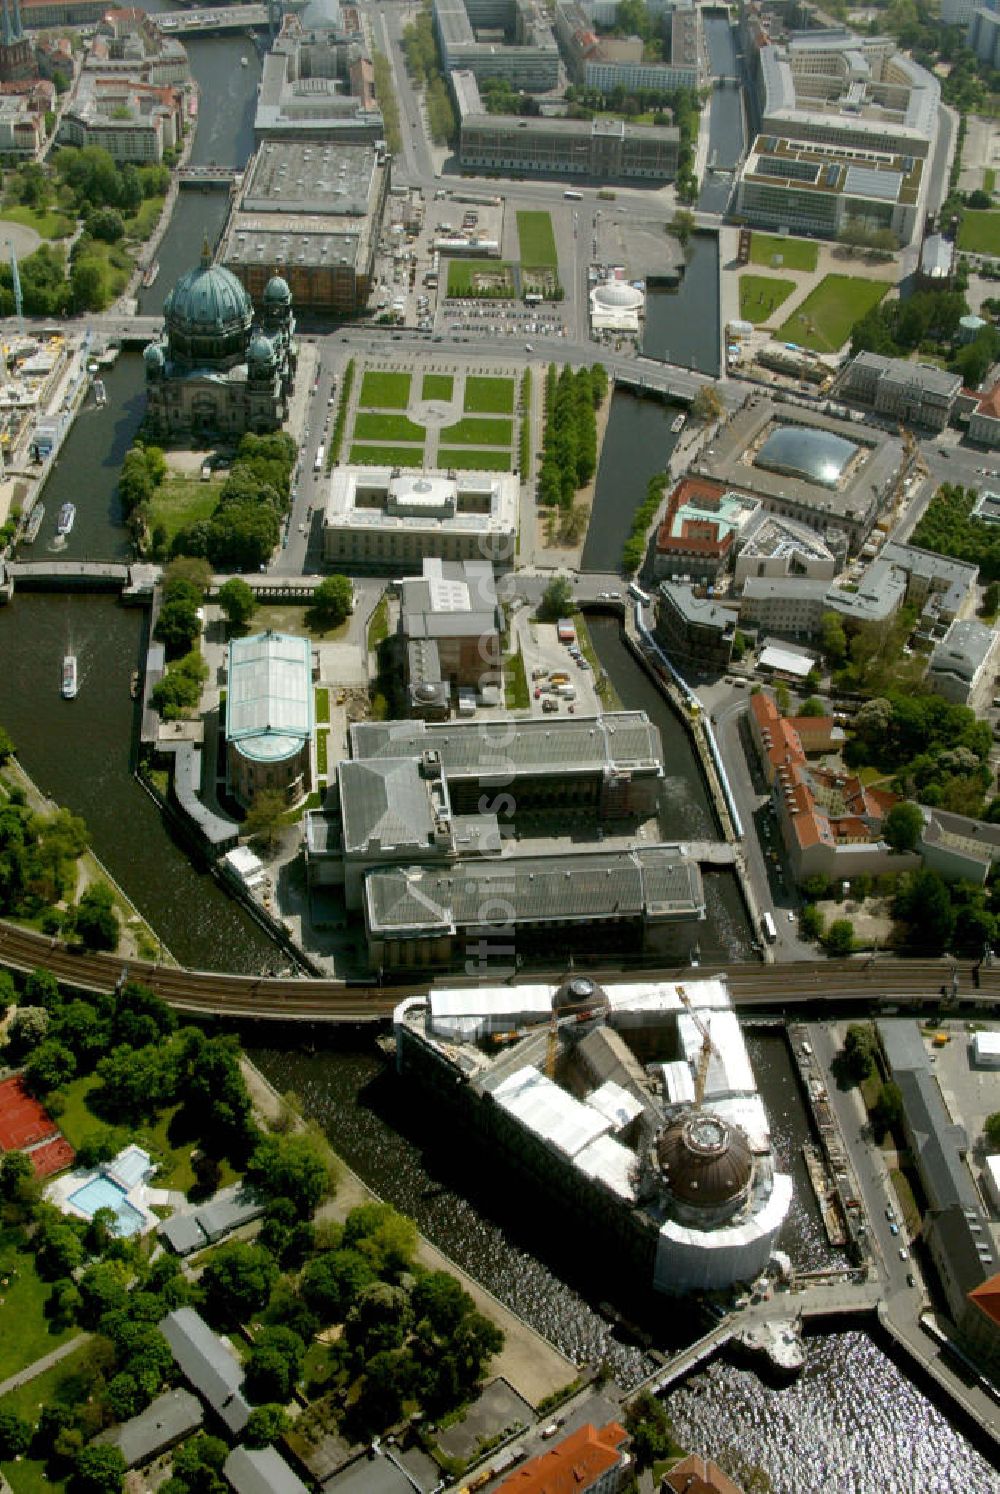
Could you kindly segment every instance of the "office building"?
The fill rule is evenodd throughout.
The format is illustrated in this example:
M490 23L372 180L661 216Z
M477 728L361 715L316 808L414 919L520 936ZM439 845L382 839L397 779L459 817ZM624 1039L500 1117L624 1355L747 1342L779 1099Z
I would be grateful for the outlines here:
M343 11L338 11L342 24L315 30L306 30L297 15L286 14L273 46L264 58L254 121L254 138L257 145L267 138L318 144L376 144L384 140L384 123L375 98L364 35L342 25ZM357 17L358 12L352 8L346 14Z
M622 120L582 120L496 115L483 112L463 115L460 136L460 161L464 168L503 172L529 172L555 176L574 175L605 181L640 179L670 181L676 176L680 133L675 127L633 126Z
M633 1461L628 1452L629 1435L619 1423L610 1422L599 1429L590 1423L583 1425L522 1465L495 1487L496 1494L561 1494L564 1489L572 1490L572 1494L616 1494L625 1488L633 1476Z
M502 78L513 88L531 92L545 92L556 87L559 81L559 50L543 9L531 0L433 0L432 9L434 28L446 72L458 69L471 71L479 81L488 78Z
M331 472L323 522L323 556L330 564L383 573L412 573L426 557L455 561L488 560L498 571L512 568L516 548L519 484L516 476L505 473L406 471L401 469L339 465Z
M655 638L674 666L682 672L722 673L729 667L736 627L736 612L715 602L700 587L696 590L688 583L664 579L656 592L656 611Z
M400 583L399 638L405 657L410 712L431 719L446 717L453 690L465 687L480 691L502 684L501 635L504 620L498 603L493 566L487 561L445 562L437 558L424 559L421 577L406 578Z
M99 145L118 163L158 164L163 160L164 152L176 148L182 136L182 90L175 85L154 85L129 76L106 76L83 68L78 77L72 101L64 110L58 129L58 141L82 147Z
M735 537L733 575L734 589L738 591L750 577L805 577L810 579L831 580L838 569L837 557L812 529L794 520L780 517L761 507L751 515Z
M265 139L250 162L219 250L219 258L259 304L270 278L279 273L289 285L296 305L319 308L347 316L364 308L368 300L390 176L389 163L385 151L370 144L325 140L298 141Z
M986 706L986 697L991 694L997 635L991 627L974 621L955 619L932 653L925 681L934 691L953 703Z
M596 33L584 7L572 1L555 6L555 31L572 81L587 89L609 94L619 88L632 92L668 92L682 88L696 90L707 78L707 57L700 11L694 7L676 8L671 14L669 26L669 60L651 61L647 59L645 43L638 36L622 37L601 36Z

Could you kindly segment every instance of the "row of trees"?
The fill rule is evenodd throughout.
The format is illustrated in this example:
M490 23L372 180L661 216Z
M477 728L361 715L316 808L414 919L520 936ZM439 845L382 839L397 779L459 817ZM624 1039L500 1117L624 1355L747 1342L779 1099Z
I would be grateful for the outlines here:
M217 505L210 518L193 523L177 533L171 547L172 554L206 558L215 570L257 570L268 561L280 538L281 522L289 507L291 475L296 456L295 444L285 432L266 435L248 434L241 439L232 468L221 488Z
M976 387L1000 351L1000 333L993 327L985 327L972 343L957 347L960 319L968 313L968 305L962 291L917 292L906 299L885 300L871 310L852 327L851 353L870 351L887 356L905 356L918 349L937 354L950 354L950 366L961 375L966 386Z
M538 484L538 501L543 505L570 509L576 491L590 481L596 471L597 451L596 413L607 394L607 376L602 364L573 370L568 364L559 373L554 363L547 370L545 390L546 422Z
M428 122L432 138L436 144L443 145L454 139L457 127L446 80L442 70L430 6L426 3L415 21L404 28L402 35L402 47L409 71L417 85L424 88Z
M1000 580L1000 538L995 527L970 516L978 495L975 489L947 483L938 489L914 530L912 543L940 554L977 565L984 580L991 583Z

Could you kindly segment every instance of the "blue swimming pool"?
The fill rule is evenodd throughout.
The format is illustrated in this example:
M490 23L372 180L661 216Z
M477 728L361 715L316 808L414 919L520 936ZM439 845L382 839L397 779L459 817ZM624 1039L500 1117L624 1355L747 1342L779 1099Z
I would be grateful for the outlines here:
M69 1195L68 1202L85 1215L92 1217L100 1209L110 1209L115 1215L115 1232L120 1236L129 1236L138 1232L144 1223L143 1215L129 1203L124 1191L115 1183L104 1177L95 1177Z

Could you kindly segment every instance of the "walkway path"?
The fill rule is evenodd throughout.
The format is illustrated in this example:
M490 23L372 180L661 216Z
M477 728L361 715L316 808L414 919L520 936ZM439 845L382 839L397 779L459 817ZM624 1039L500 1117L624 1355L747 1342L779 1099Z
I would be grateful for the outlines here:
M457 1277L479 1311L499 1326L505 1335L505 1347L491 1362L491 1375L504 1377L534 1407L545 1397L564 1387L577 1376L577 1366L421 1235L418 1239L417 1258L427 1269L447 1271ZM338 1176L335 1195L318 1211L316 1218L343 1222L350 1211L361 1204L382 1200L335 1154ZM270 1120L276 1118L282 1109L281 1098L260 1072L244 1057L241 1068L255 1108Z
M0 1398L30 1382L57 1364L88 1342L92 1336L89 1332L81 1332L47 1354L41 1357L25 1368L0 1383Z

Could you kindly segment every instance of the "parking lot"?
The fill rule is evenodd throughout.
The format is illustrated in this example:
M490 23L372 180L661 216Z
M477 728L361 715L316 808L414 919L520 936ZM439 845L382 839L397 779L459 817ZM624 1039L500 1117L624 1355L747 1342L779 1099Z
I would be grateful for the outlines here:
M533 715L575 714L589 716L603 713L604 707L596 693L594 675L586 660L580 661L569 651L571 647L558 641L556 625L530 622L524 612L518 626L523 660L531 697L530 704ZM561 691L556 689L552 674L568 677Z
M565 324L553 306L544 309L524 307L518 302L511 300L471 300L463 298L448 298L442 303L437 324L439 331L447 331L459 341L475 338L517 337L528 339L533 336L557 337L561 338L567 336Z

